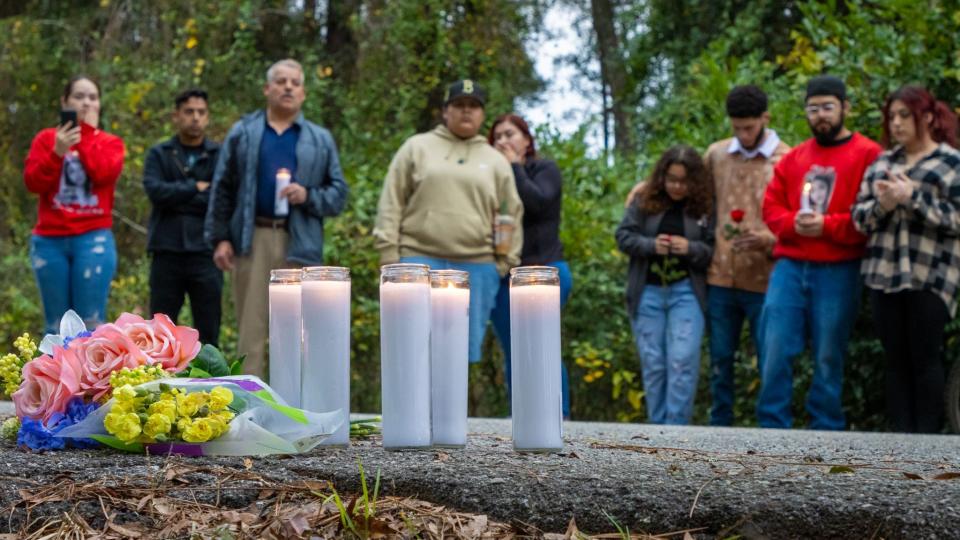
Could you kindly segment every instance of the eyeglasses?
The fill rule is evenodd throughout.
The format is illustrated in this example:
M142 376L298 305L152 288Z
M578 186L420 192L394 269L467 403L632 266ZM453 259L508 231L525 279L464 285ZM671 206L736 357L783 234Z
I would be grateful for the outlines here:
M688 187L688 182L687 178L683 177L679 177L667 174L664 179L664 184L670 184L674 185L678 187Z
M822 111L828 114L832 113L839 108L839 104L833 103L826 103L822 104L816 104L806 105L804 108L805 113L809 116L813 116L817 114Z

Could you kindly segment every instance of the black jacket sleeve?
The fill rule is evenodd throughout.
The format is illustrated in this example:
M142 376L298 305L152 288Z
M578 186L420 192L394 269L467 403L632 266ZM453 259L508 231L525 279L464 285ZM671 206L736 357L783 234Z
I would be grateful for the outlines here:
M181 206L191 201L198 193L195 182L178 181L164 177L162 149L158 146L154 146L149 152L144 166L143 183L146 194L154 206L161 209L167 209Z
M715 239L715 229L716 217L714 212L700 223L701 240L693 240L689 242L688 254L687 258L690 265L695 269L704 271L709 267L713 254Z
M523 203L525 214L531 217L538 217L547 208L560 197L562 180L559 169L553 161L545 160L536 168L533 179L528 175L524 166L520 164L512 164L517 190Z
M622 252L630 256L639 257L648 257L655 254L655 238L644 235L643 228L643 217L640 209L636 204L632 204L627 207L623 218L616 231L615 235L618 247Z

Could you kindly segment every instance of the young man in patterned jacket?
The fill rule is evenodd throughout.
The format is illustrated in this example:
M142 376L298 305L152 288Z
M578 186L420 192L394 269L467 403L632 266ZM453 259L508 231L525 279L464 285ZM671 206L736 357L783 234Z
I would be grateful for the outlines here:
M791 149L768 126L770 120L766 94L753 84L732 88L726 99L726 108L734 136L714 143L707 149L704 160L713 177L717 216L716 241L713 258L707 274L708 290L707 316L711 364L711 391L713 400L710 418L711 425L728 426L733 424L734 382L734 357L739 348L744 318L749 322L751 336L759 352L759 319L773 262L772 254L775 238L762 220L763 197L777 161Z

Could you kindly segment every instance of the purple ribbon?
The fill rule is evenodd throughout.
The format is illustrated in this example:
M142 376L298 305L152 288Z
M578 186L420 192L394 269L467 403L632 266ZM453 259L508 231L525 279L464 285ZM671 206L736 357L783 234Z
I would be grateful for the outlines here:
M204 455L200 444L174 443L151 443L144 445L150 455L161 455L174 454L193 457L199 457Z

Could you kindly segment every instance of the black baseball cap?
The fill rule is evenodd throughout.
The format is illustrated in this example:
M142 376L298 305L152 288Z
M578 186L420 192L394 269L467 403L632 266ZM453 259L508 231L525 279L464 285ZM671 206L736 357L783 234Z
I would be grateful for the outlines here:
M846 87L843 81L835 76L825 75L821 75L810 79L807 85L807 88L805 101L814 96L836 96L842 103L846 98Z
M462 79L450 85L445 93L444 98L443 105L446 106L456 99L466 97L471 98L479 102L481 107L485 106L485 100L486 96L484 91L477 83L470 79Z

